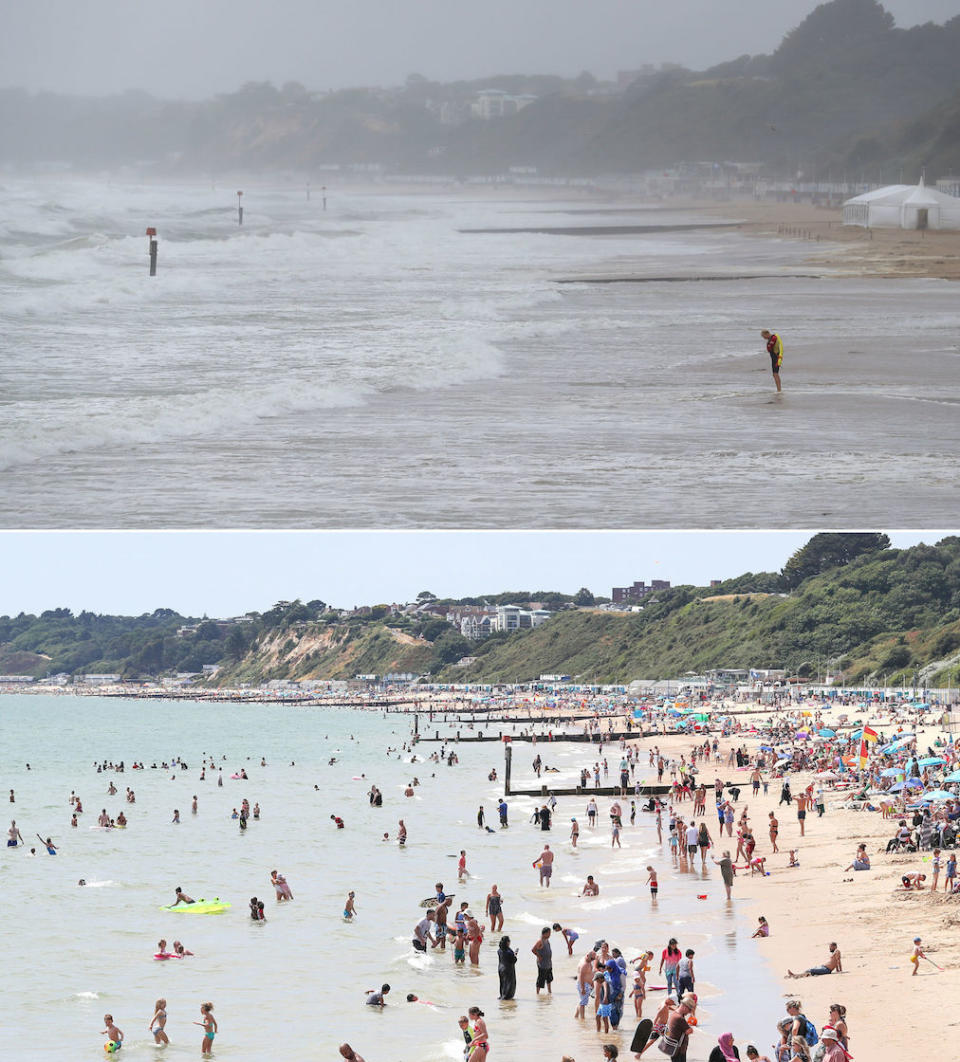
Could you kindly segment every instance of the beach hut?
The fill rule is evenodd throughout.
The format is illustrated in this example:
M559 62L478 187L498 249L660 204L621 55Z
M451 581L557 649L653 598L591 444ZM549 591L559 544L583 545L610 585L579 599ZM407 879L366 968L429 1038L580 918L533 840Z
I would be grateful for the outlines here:
M847 199L843 205L843 224L869 228L942 229L960 230L960 199L926 187L922 177L918 185L890 185Z

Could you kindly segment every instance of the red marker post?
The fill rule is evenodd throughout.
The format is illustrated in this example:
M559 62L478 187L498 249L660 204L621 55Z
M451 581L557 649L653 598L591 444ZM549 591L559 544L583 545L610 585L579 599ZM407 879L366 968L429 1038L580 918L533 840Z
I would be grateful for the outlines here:
M149 276L155 276L157 267L157 249L158 245L156 237L156 228L149 226L146 230L146 234L149 239L148 251L149 257Z

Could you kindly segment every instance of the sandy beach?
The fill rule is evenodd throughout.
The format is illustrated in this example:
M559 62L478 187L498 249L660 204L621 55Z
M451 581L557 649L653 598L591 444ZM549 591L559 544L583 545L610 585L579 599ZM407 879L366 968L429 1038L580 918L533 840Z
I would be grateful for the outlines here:
M842 209L819 207L806 203L735 200L724 204L693 204L711 216L727 218L733 215L744 219L739 231L757 236L804 240L811 243L810 257L805 262L812 270L823 269L835 275L898 278L935 278L953 280L960 279L960 232L931 230L919 231L880 228L869 230L856 226L843 226Z

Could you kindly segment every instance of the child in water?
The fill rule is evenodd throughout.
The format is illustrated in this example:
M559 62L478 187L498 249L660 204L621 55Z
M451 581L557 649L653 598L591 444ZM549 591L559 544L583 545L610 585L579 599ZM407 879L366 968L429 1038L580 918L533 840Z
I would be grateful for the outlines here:
M465 938L463 926L457 925L454 950L454 963L462 965L465 961Z
M155 1013L150 1023L150 1030L154 1037L155 1043L160 1044L168 1044L169 1040L164 1030L167 1018L166 1009L166 1000L162 998L156 1001L155 1006Z
M104 1014L104 1023L106 1027L103 1031L102 1035L107 1035L110 1041L116 1045L115 1050L120 1050L124 1036L122 1031L116 1025L111 1014Z
M212 1013L214 1005L210 1002L204 1002L200 1007L202 1018L201 1022L192 1023L204 1027L204 1034L201 1049L202 1055L210 1055L214 1038L218 1029L217 1023Z

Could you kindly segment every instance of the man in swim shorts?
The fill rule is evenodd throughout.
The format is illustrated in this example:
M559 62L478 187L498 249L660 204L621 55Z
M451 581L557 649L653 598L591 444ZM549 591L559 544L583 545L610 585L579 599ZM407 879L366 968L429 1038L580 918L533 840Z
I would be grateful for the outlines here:
M810 968L800 974L795 974L788 969L787 976L793 978L812 976L828 975L834 972L842 973L842 964L840 951L836 943L832 942L829 946L830 955L826 963L821 965Z
M544 927L541 932L541 936L531 950L536 957L537 969L536 994L539 995L541 988L546 987L548 994L552 994L552 982L553 978L552 963L552 948L549 940L551 933L550 927Z
M780 376L780 369L782 365L783 357L783 347L781 339L777 334L765 329L761 333L762 338L766 340L766 348L771 360L771 369L778 393L782 391Z
M549 845L544 845L544 848L540 855L533 865L536 867L539 865L539 881L541 886L549 887L552 874L552 866L554 859L554 854L550 849Z
M181 887L177 886L175 890L176 896L177 897L172 906L175 906L181 903L192 904L196 902L193 898L190 897L182 891Z

